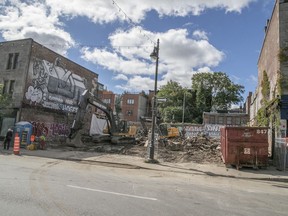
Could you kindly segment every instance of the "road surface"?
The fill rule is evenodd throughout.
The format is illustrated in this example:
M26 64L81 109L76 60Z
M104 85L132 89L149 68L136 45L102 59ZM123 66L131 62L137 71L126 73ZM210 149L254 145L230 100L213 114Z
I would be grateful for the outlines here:
M243 180L228 178L154 171L141 169L133 169L109 167L102 166L98 164L51 159L27 156L5 155L1 154L0 159L0 214L9 216L18 215L40 216L45 215L57 216L67 215L71 216L75 215L120 216L145 216L149 215L162 216L173 216L177 215L186 216L205 216L210 215L217 216L230 215L240 216L259 215L263 216L280 215L286 216L288 211L288 183Z

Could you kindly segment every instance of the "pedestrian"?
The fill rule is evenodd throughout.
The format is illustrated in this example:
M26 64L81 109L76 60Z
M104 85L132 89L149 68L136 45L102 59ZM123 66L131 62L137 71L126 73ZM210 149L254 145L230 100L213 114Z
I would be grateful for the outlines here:
M6 134L6 136L4 142L4 151L5 149L9 150L11 139L12 141L13 131L11 128L9 128Z

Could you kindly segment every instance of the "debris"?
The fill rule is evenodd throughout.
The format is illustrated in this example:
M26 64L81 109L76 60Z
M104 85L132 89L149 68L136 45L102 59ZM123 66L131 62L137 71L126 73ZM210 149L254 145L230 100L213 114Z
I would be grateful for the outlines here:
M220 139L199 135L198 137L188 138L183 138L179 137L162 140L159 141L158 146L155 146L155 157L160 161L167 162L182 163L186 162L207 163L214 163L218 164L222 163L220 149ZM126 146L124 151L120 154L132 155L142 157L147 156L147 148L144 146L147 146L147 139L141 142L137 145L131 146Z

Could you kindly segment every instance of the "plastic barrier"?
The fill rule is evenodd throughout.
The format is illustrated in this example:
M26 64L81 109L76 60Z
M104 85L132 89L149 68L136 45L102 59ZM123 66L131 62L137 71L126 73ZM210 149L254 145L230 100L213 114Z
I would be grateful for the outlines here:
M18 135L18 133L15 134L14 143L14 147L13 151L15 155L19 155L20 153L20 139Z

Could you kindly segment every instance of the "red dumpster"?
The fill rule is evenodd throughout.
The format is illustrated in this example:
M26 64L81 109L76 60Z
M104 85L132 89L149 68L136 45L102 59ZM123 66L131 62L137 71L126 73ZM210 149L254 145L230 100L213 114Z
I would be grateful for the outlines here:
M268 127L224 127L220 129L221 137L221 148L222 158L223 162L227 165L233 165L238 169L245 166L256 168L261 167L267 167L268 163Z

